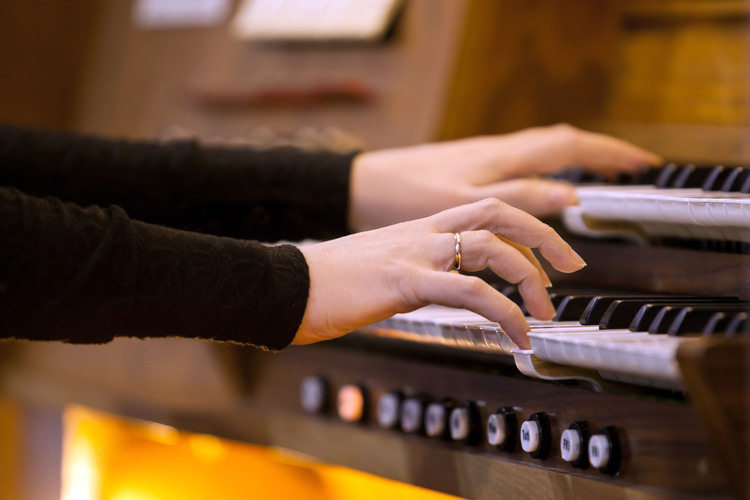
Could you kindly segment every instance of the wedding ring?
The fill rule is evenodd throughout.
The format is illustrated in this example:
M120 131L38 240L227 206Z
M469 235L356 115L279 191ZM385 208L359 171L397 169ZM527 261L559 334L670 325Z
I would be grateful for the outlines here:
M461 238L460 233L454 233L455 247L455 257L453 266L453 270L461 270L461 262L462 258L461 251Z

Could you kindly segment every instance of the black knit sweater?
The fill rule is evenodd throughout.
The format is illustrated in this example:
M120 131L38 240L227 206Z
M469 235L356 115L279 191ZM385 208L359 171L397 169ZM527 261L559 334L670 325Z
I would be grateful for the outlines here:
M44 339L86 343L107 342L116 336L147 337L175 336L235 341L275 350L289 345L303 317L309 291L308 267L300 251L292 245L265 245L251 240L270 241L336 237L345 234L351 156L304 152L288 148L260 151L241 148L204 147L193 141L163 143L124 141L0 125L0 319L0 338Z

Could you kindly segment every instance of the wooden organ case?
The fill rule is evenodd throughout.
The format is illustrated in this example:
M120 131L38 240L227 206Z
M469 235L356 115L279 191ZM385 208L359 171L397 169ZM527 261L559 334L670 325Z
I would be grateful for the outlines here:
M104 12L76 113L69 123L73 128L138 137L191 133L210 140L261 130L245 140L256 141L267 125L284 138L305 138L301 125L340 127L368 147L380 147L516 130L525 127L563 122L624 137L682 164L750 166L748 99L750 92L750 3L739 0L702 0L448 1L406 0L390 40L374 45L249 44L226 38L223 30L152 32L134 30L118 21L128 17L129 2L113 2ZM62 391L72 399L128 415L149 418L181 428L259 444L277 446L395 480L469 498L582 498L747 497L748 490L747 336L707 337L677 349L678 384L668 387L606 379L595 385L573 379L543 380L520 373L512 355L410 340L409 336L379 336L369 329L330 343L298 347L272 355L233 346L209 346L226 384L220 393L184 373L185 380L166 382L162 387L184 389L203 399L198 405L190 397L159 397L161 382L125 388L110 371L89 388L79 375L70 376L78 388ZM715 245L695 238L597 239L567 234L589 266L573 276L551 276L557 286L750 298L750 262L746 241ZM465 410L466 432L459 439L426 437L422 423L403 431L407 399L424 411L430 403ZM610 462L599 468L583 462L575 466L562 458L561 435L576 422L610 439ZM53 362L57 348L76 358L68 346L25 347L14 359L51 378L68 370ZM499 410L516 415L515 437L510 426L503 446L488 441L488 420ZM299 106L288 103L323 80L338 102L333 106ZM542 453L524 452L519 434L524 421L541 421L539 438L550 448ZM263 82L288 79L303 69L313 76L291 82L292 93L269 98ZM112 347L98 347L98 358L127 359L127 346L117 340ZM386 403L401 409L396 421L386 419ZM355 92L340 83L352 75L360 79ZM353 415L341 410L342 400L357 402ZM353 145L337 135L336 148Z

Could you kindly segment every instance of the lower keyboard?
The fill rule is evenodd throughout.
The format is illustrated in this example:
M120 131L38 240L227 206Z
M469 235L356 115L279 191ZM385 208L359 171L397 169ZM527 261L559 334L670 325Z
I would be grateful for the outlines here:
M601 330L595 325L581 325L578 321L544 322L529 318L530 330L529 337L532 348L531 353L519 351L515 345L504 333L499 325L469 311L440 306L431 305L410 313L399 314L364 330L363 334L446 346L458 349L492 353L501 356L517 356L524 353L531 354L538 359L573 367L570 378L575 378L575 368L596 370L602 378L641 385L673 389L681 389L680 373L675 359L677 348L681 343L696 341L696 337L681 337L634 332L625 329ZM554 378L567 378L563 375Z

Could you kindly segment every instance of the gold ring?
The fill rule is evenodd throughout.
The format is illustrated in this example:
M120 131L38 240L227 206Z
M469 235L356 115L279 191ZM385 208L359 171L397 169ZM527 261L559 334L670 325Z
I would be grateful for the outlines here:
M453 270L461 270L461 262L462 258L461 251L461 238L460 233L454 233L455 247L455 257L453 266Z

